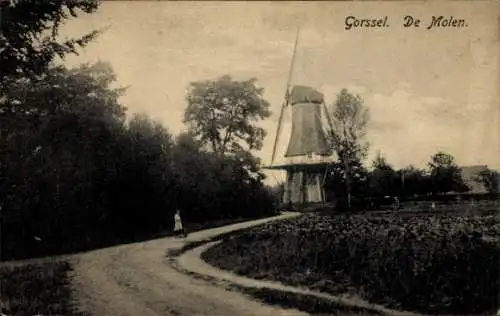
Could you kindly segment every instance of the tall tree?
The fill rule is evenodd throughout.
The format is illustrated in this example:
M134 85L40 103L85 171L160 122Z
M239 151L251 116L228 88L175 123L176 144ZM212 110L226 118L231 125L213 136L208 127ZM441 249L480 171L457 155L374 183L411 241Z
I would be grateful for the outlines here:
M95 227L99 226L103 204L106 200L99 186L106 182L105 178L116 171L120 148L124 147L120 142L125 111L118 101L121 92L110 88L114 75L109 68L102 64L91 66L84 65L75 69L60 67L51 68L40 78L27 81L19 80L12 84L6 96L14 106L0 113L0 125L11 133L1 142L0 155L0 194L2 198L4 219L10 228L6 230L6 240L11 252L24 249L14 244L30 241L28 233L42 236L46 247L61 247L60 240L76 241L71 237L84 238L90 223Z
M40 92L39 86L51 81L45 77L55 74L54 69L48 74L51 63L58 55L61 59L68 54L76 54L78 47L83 47L98 35L98 31L93 31L79 38L61 40L58 35L61 26L65 20L78 16L82 12L88 14L96 11L99 5L97 0L83 0L79 1L65 0L49 0L45 1L33 0L19 0L2 1L0 9L0 70L0 109L2 124L1 128L0 139L5 140L12 133L19 133L18 125L25 125L28 113L30 120L39 115L38 111L24 112L26 104L17 98L12 98L12 90L19 90L19 86L26 87L34 84L33 90ZM45 99L38 99L36 103L30 102L32 108L40 108L42 103L54 103L49 97ZM51 87L46 86L45 90L50 91ZM9 121L8 125L4 124Z
M127 154L123 160L119 172L120 176L114 185L118 188L116 201L118 201L116 209L118 217L123 211L128 213L128 221L124 221L123 227L126 231L138 233L149 233L161 228L168 228L177 205L177 193L178 187L172 166L174 141L172 136L167 129L144 114L134 114L127 125L128 147Z
M1 29L0 36L0 85L1 92L6 91L6 84L19 78L31 78L39 76L45 72L52 60L57 56L64 58L67 54L76 53L78 48L84 46L92 40L99 32L93 31L79 38L64 40L58 38L60 28L64 21L72 17L76 17L82 13L94 13L98 8L99 4L98 0L81 0L77 1L71 0L8 0L1 3L0 14Z
M71 114L75 115L81 114L85 117L92 117L108 121L108 123L121 124L125 118L125 108L117 101L125 89L113 89L109 86L115 81L115 76L109 64L100 62L93 65L84 64L71 70L61 66L48 68L45 74L30 80L17 80L11 83L4 95L6 102L0 105L0 135L6 144L15 136L24 134L29 131L38 130L44 122L49 122L53 118Z
M366 132L366 128L369 118L369 113L367 108L365 108L363 99L358 95L352 94L346 89L342 89L332 107L329 117L330 123L327 132L328 138L332 149L337 155L340 162L343 167L346 188L347 202L348 209L351 207L352 180L354 172L352 166L358 165L362 165L361 161L367 156L368 144L365 140Z
M464 192L469 190L462 177L460 169L455 162L454 157L447 153L440 151L432 156L430 162L428 163L432 185L432 189L433 193L445 193L453 191L456 192Z
M184 121L188 126L191 133L214 153L223 155L258 150L262 147L262 141L266 134L263 128L258 126L257 122L270 116L269 104L263 97L264 90L255 85L256 79L252 79L244 81L235 81L229 76L224 76L214 80L210 80L191 83L187 98L188 105L185 112Z

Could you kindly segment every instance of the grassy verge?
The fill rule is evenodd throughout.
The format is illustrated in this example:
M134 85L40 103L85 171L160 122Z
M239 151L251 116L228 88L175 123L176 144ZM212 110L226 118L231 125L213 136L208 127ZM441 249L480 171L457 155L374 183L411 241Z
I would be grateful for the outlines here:
M10 267L6 266L0 268L0 298L2 309L2 313L11 316L56 315L75 315L71 301L71 289L68 278L68 274L72 270L69 261L49 261L44 263Z
M279 213L274 213L276 214L271 214L263 216L247 218L242 217L231 219L225 219L210 221L203 223L186 223L186 230L191 233L192 232L196 232L202 230L214 228L249 221L262 219L279 215Z
M311 295L306 295L281 291L272 289L247 287L228 283L217 279L213 277L200 274L183 269L174 259L174 256L179 256L184 252L215 240L215 238L209 241L204 241L192 243L186 246L174 254L170 254L169 261L170 265L178 271L191 277L211 283L212 285L222 287L228 290L237 291L260 301L266 304L278 306L285 308L291 308L306 312L312 315L347 316L360 316L383 315L383 314L370 310L345 305L322 298ZM232 237L230 232L219 238L226 239ZM234 235L242 232L240 231L231 233Z
M168 251L167 256L173 258L177 257L188 251L208 243L210 242L231 240L234 237L253 231L256 228L252 227L245 228L235 231L231 231L226 233L220 234L214 237L203 240L190 242L178 249L173 249Z
M498 263L500 251L497 245L484 241L483 236L499 236L500 216L430 216L400 217L396 215L386 216L321 216L313 214L263 226L241 234L208 250L202 254L203 259L220 268L257 279L270 279L294 286L302 286L336 295L350 293L358 295L372 302L384 305L390 308L433 314L482 314L496 309L498 297Z
M254 288L238 287L239 290L254 297L267 304L276 305L287 308L294 308L312 315L347 316L358 316L385 315L378 312L355 307L347 306L324 299L309 295L285 292L277 290L264 288Z

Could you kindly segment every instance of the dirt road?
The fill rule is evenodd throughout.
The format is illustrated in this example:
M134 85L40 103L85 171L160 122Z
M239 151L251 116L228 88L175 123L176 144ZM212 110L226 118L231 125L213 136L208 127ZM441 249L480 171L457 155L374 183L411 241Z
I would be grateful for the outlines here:
M166 238L146 242L103 249L83 254L77 257L74 264L73 282L77 304L82 311L88 312L95 316L118 316L131 315L138 316L179 315L194 316L198 315L215 316L253 315L257 316L264 315L308 315L296 310L286 310L265 305L239 293L226 290L212 285L206 281L196 280L173 269L166 262L166 250L182 246L183 240L171 238ZM242 223L226 227L195 233L189 238L193 240L201 239L238 228L251 226L251 223ZM294 214L285 214L285 218Z

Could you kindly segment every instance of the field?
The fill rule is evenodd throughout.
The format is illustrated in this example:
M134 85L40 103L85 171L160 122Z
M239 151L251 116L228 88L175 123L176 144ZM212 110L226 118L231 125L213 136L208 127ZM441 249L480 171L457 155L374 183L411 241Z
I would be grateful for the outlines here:
M499 289L498 278L500 248L497 243L500 232L500 215L484 213L467 214L448 212L438 214L402 212L355 215L336 215L306 214L299 218L266 225L241 234L210 249L203 254L203 259L214 265L252 278L276 280L286 284L300 286L333 294L354 294L372 302L396 309L435 314L476 314L496 310Z

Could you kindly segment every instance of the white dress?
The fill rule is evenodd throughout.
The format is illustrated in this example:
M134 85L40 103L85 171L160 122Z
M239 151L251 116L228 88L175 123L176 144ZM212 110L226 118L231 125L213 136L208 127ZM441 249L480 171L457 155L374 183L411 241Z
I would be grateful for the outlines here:
M181 231L183 229L181 219L179 214L175 214L174 218L175 222L174 231Z

